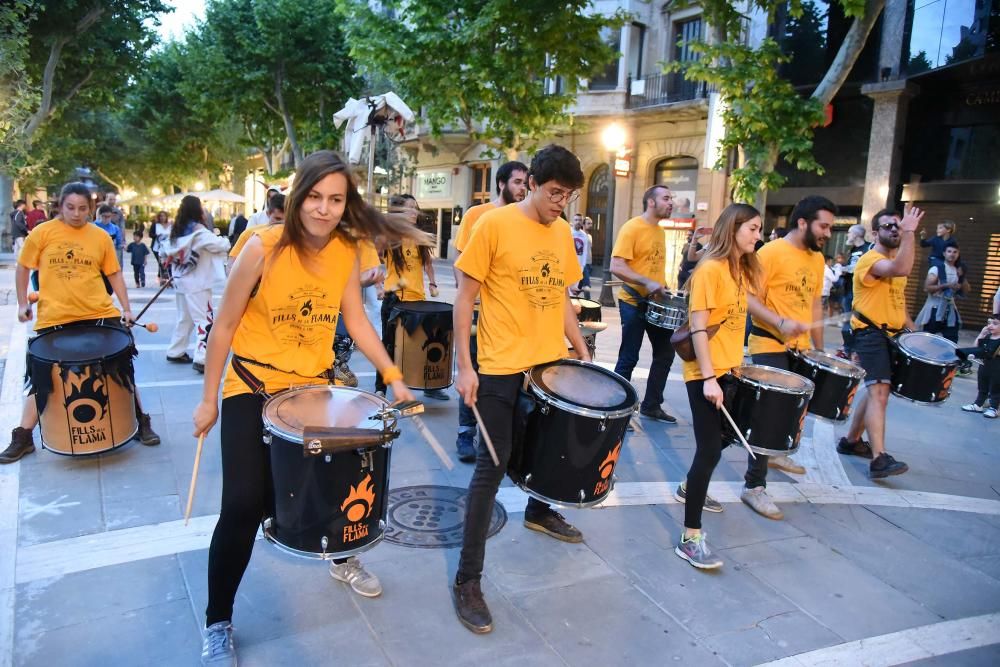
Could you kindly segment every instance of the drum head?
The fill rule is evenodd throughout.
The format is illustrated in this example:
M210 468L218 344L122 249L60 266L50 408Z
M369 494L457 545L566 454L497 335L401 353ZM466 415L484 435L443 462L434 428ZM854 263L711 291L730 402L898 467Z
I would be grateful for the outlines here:
M398 303L393 306L393 310L397 310L402 312L427 313L436 313L451 312L453 308L452 304L434 301L408 301Z
M86 325L67 327L42 334L29 341L29 352L32 357L42 361L64 364L79 363L114 356L130 347L133 339L126 330L110 326Z
M637 395L632 385L616 374L596 365L574 360L562 360L562 361L533 368L530 372L531 383L541 392L559 401L583 408L603 413L613 413L623 410L632 410L637 400Z
M601 309L601 304L595 301L583 298L571 297L570 302L579 306L584 309Z
M265 403L263 414L265 428L270 432L292 442L301 442L305 426L336 427L381 428L381 423L368 418L390 403L380 396L352 388L326 385L319 385L296 388L276 394Z
M805 350L797 353L809 361L838 375L850 377L862 377L866 374L860 366L849 361L817 350Z
M900 335L897 340L901 349L911 356L921 360L939 364L948 364L958 361L956 352L957 346L951 341L943 337L934 334L923 332L913 332Z
M794 394L801 394L812 393L814 386L813 382L797 374L779 369L766 366L749 365L741 367L733 372L739 377L753 384L777 391Z

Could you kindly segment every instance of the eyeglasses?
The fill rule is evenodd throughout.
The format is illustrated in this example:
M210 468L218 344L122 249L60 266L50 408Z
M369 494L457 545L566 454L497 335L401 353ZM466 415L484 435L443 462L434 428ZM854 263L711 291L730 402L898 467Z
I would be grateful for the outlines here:
M890 223L884 223L879 225L879 229L886 229L891 230L900 228L900 224L897 222L892 222Z
M571 204L578 200L580 195L580 190L562 190L546 191L542 188L550 202L557 204L565 203L567 205Z

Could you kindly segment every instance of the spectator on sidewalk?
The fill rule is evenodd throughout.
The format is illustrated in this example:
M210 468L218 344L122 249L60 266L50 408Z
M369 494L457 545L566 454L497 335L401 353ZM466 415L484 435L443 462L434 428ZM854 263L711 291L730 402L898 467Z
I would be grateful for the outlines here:
M134 241L129 244L126 249L130 256L130 263L133 269L135 284L136 288L145 287L145 265L147 257L150 252L149 248L142 242L142 234L139 230L134 233Z
M118 194L114 192L109 192L106 195L104 204L112 209L112 220L117 226L119 230L119 237L121 240L121 246L116 246L119 264L123 266L123 257L126 235L126 217L123 211L118 205Z
M929 257L929 262L932 266L937 263L943 264L945 261L944 252L949 243L955 241L954 236L956 225L952 220L942 220L937 226L935 238L926 239L926 230L921 230L920 239L920 247L925 248L929 247L931 250Z
M585 298L589 299L591 295L590 289L591 285L590 280L590 266L587 262L587 258L591 256L591 244L590 235L585 232L583 220L581 214L575 214L572 234L578 262L583 273L583 277L578 284L578 292L582 294Z
M47 212L43 206L44 202L40 200L35 200L32 202L33 210L26 212L26 225L29 232L34 229L35 226L49 219Z
M98 215L95 224L111 236L117 257L121 260L124 247L124 236L120 229L114 220L114 209L110 206L105 204L98 207Z
M972 289L959 265L959 249L953 239L945 249L942 263L934 263L930 266L925 282L925 289L928 295L924 305L914 320L915 324L923 327L924 331L940 335L957 344L962 321L955 302L955 298L964 296Z
M855 224L850 227L848 231L847 248L849 253L847 265L843 268L844 282L844 294L842 298L842 313L847 314L851 313L853 306L853 295L854 291L853 278L855 268L860 258L874 245L866 241L864 224ZM840 355L850 360L854 351L854 338L850 323L850 318L846 317L842 329L843 349Z
M977 337L974 347L957 349L957 354L964 360L971 356L976 357L982 361L978 374L978 393L973 403L962 406L962 411L982 413L985 418L997 418L1000 407L1000 313L993 313Z
M11 214L11 230L13 249L15 258L18 256L29 231L26 224L26 216L25 212L26 204L25 200L20 199L15 202L14 209Z
M822 297L822 306L824 318L832 316L832 307L830 302L831 292L840 279L840 270L834 266L833 258L828 257L825 259L824 278L821 297Z
M157 262L158 268L158 286L162 286L170 276L162 248L163 248L164 240L169 237L170 227L168 217L165 211L159 211L150 224L149 233L151 241L150 245L150 249Z

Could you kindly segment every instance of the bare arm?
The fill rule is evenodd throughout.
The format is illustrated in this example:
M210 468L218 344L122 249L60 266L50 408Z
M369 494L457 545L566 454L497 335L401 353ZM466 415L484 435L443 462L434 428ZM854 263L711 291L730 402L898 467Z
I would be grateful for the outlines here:
M783 336L796 336L809 330L809 325L791 319L782 317L767 307L754 294L747 294L748 309L753 317L765 323Z
M32 309L31 305L27 300L27 289L30 273L30 269L18 263L15 269L15 290L18 306L18 320L21 322L26 322L32 319Z
M915 207L910 207L900 222L900 244L895 257L891 259L880 260L873 265L869 273L877 278L888 277L903 277L908 276L912 269L915 255L915 232L924 215L924 211Z
M661 283L643 276L632 269L628 264L626 260L620 257L613 256L610 265L610 271L617 277L627 282L642 285L651 294L662 291L664 287Z
M470 340L474 303L481 286L479 281L456 269L460 276L459 285L454 307L454 319L458 374L456 389L469 407L475 404L478 388L478 378L472 363L470 349Z
M123 309L122 316L127 323L133 320L128 297L127 290L122 272L118 271L106 277L112 287L114 293Z
M578 319L575 311L569 299L569 294L567 289L567 297L564 306L564 334L569 340L580 359L584 361L592 361L589 350L580 332Z

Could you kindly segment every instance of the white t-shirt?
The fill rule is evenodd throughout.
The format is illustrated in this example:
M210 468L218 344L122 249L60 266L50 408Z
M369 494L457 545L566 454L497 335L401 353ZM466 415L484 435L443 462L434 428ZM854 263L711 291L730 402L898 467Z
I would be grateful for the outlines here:
M265 208L252 214L248 220L246 228L247 229L258 226L268 224L269 217Z
M591 241L589 235L582 231L574 229L572 234L576 255L579 263L582 269L588 262L591 256Z
M824 282L822 290L822 296L829 297L833 284L840 278L841 272L838 267L825 266L824 273Z

